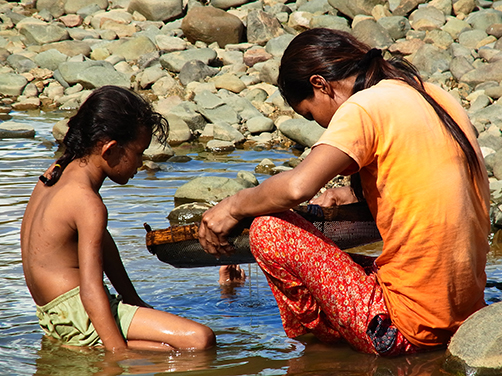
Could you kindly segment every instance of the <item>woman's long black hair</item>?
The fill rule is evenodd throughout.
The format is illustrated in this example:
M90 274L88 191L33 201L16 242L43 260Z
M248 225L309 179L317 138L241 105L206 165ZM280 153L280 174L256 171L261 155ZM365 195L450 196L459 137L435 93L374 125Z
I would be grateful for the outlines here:
M58 181L67 165L72 161L90 155L99 142L106 142L115 139L119 145L124 145L136 139L141 129L149 130L155 134L160 142L166 142L168 134L168 124L166 119L161 115L153 110L150 104L139 95L130 90L116 86L107 85L99 88L91 93L74 116L70 118L68 124L69 128L63 141L65 150L62 156L57 160L49 178L41 176L40 180L47 186L52 186Z
M385 79L395 79L403 81L418 91L433 108L447 131L459 145L466 159L471 175L481 172L481 167L474 149L464 132L454 120L426 91L418 70L412 65L404 60L395 58L388 61L382 57L380 50L372 49L349 34L343 31L321 28L306 31L296 36L289 45L282 57L278 80L279 90L287 102L294 107L304 100L312 97L314 93L310 80L311 75L319 75L329 82L339 81L349 77L356 76L353 93L370 87Z

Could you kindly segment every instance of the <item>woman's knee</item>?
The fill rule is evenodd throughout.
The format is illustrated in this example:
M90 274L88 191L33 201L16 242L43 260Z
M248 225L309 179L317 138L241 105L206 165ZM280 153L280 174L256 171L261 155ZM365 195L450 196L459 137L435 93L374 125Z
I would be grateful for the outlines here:
M213 331L207 326L201 325L196 331L193 336L194 344L194 349L201 350L206 350L211 348L216 345L216 337Z

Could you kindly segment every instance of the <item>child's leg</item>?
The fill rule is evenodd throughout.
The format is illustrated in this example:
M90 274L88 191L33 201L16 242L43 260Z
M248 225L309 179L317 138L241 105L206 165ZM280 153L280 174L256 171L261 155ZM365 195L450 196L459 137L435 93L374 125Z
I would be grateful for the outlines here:
M311 332L324 341L333 341L342 338L352 345L355 349L368 353L376 353L373 343L366 333L370 320L378 314L388 314L383 297L382 291L373 274L367 275L362 267L357 264L347 255L326 238L310 223L292 212L286 212L275 216L257 218L253 223L250 234L251 249L261 267L265 273L278 304L286 334L291 337Z
M170 313L153 309L140 307L136 312L129 327L127 335L128 346L135 349L158 350L187 349L202 350L207 349L215 345L215 336L211 329L206 326L185 318L180 317Z

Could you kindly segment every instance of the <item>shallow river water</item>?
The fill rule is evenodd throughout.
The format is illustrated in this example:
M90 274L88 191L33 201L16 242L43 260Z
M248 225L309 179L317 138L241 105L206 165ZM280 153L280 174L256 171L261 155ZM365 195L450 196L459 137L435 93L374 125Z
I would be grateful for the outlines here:
M415 375L443 375L444 351L393 359L386 359L356 353L346 346L326 346L309 337L298 340L289 339L284 335L276 303L257 264L243 265L248 277L245 285L230 289L219 287L217 267L177 269L160 261L146 250L143 223L148 222L154 230L169 226L166 216L174 206L173 198L176 188L194 177L206 175L235 178L239 170L251 171L265 157L279 164L292 157L288 150L246 151L239 150L224 156L217 156L192 149L176 149L177 154L185 153L193 159L185 163L163 162L161 172L140 171L125 187L106 181L101 192L109 211L109 229L119 248L126 268L141 297L156 308L202 322L216 331L218 344L215 350L204 352L174 352L166 354L140 352L131 354L126 358L119 358L100 349L67 349L43 338L35 316L35 306L24 283L19 246L19 231L24 210L37 178L51 163L57 150L51 132L53 124L65 116L61 113L13 113L13 120L26 123L34 127L37 133L34 139L0 139L0 375L158 375L166 373L193 375L384 375L392 376ZM486 290L486 298L489 303L501 300L502 293L494 284L502 282L502 252L493 246L487 267L489 286ZM373 255L378 255L378 244L358 250ZM267 177L258 175L260 182Z

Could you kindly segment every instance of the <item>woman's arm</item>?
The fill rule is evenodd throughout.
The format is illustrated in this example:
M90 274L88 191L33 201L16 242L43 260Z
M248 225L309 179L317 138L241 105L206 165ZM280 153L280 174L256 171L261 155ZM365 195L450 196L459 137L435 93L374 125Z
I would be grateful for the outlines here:
M271 177L258 186L240 191L234 195L223 200L217 205L204 213L199 231L199 240L203 248L209 253L217 256L231 252L231 248L228 244L226 238L233 227L243 218L269 214L288 210L313 196L331 179L354 163L353 159L339 149L332 146L322 144L315 147L303 162L294 169Z

